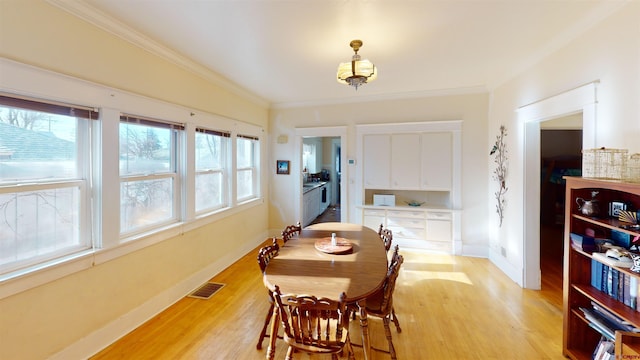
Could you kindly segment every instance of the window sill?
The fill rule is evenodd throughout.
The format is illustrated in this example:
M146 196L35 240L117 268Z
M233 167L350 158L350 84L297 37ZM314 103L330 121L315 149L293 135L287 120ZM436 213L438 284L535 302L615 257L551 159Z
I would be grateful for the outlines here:
M264 203L264 198L255 198L238 205L233 208L226 208L200 217L191 221L171 224L159 229L120 240L120 244L102 249L90 249L33 266L0 275L0 299L2 299L61 278L90 268L168 239L235 214L250 208Z

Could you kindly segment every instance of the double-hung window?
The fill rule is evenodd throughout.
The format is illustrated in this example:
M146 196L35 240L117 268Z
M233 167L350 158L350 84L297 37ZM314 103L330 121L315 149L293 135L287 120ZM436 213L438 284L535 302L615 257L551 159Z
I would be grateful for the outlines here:
M91 190L90 164L92 120L98 120L98 112L90 108L8 96L0 96L0 273L5 273L79 253L93 247L90 204Z
M243 135L237 135L236 145L237 165L236 169L237 181L237 193L236 198L238 202L250 200L258 197L258 189L259 185L258 180L259 151L260 147L259 138L253 136Z
M178 221L180 212L180 178L178 173L179 145L184 133L184 125L174 123L128 115L122 115L120 119L119 139L120 203L120 230L121 236L126 236L160 227Z
M197 127L195 136L195 209L198 214L223 208L229 205L228 167L229 161L228 161L230 141L230 132L215 131Z

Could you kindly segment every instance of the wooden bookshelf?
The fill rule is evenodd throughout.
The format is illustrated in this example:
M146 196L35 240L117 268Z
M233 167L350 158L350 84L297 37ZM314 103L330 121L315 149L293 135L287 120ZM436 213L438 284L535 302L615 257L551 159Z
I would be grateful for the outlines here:
M572 359L590 359L602 336L591 324L580 308L592 308L593 304L612 313L635 327L640 328L640 312L592 285L591 280L592 274L591 267L594 260L590 253L573 244L570 233L585 235L586 228L593 230L598 238L610 238L612 230L620 231L634 237L640 233L620 228L621 223L608 215L608 204L612 201L621 201L627 203L630 209L640 209L640 184L611 180L590 179L577 177L566 177L565 219L563 293L563 354ZM615 338L616 359L620 354L637 356L640 352L640 334L616 331ZM597 198L600 210L598 216L590 217L580 214L576 198L581 197L586 199L591 198L591 191L598 191ZM635 277L640 285L640 274L624 268L610 267L628 277Z

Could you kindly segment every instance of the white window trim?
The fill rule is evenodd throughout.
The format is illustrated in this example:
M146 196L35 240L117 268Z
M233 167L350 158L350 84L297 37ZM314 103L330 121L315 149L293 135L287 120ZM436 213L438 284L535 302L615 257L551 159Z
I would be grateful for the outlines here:
M99 126L90 129L95 136L93 147L99 151L92 152L92 172L102 175L94 178L93 192L94 212L85 214L94 218L94 236L97 248L60 258L26 269L0 275L0 299L92 267L230 216L264 203L262 178L261 172L264 166L266 145L264 129L255 125L149 98L27 65L0 57L0 71L3 75L0 91L31 97L90 106L100 109ZM137 234L134 241L120 242L119 227L111 223L115 217L119 223L119 197L111 194L119 194L119 151L105 151L118 136L120 113L131 113L185 124L184 154L180 154L189 161L178 170L179 176L186 176L187 182L194 179L193 152L190 148L194 138L191 134L197 125L205 127L209 124L216 124L217 128L230 132L233 140L237 133L259 137L260 141L259 160L257 174L257 197L242 203L237 203L234 196L229 197L230 207L196 217L194 210L183 212L179 221L152 232ZM189 186L183 186L181 204L194 204L193 193L188 190ZM235 193L235 167L229 173L230 195ZM235 151L231 151L233 158L231 164L235 164Z

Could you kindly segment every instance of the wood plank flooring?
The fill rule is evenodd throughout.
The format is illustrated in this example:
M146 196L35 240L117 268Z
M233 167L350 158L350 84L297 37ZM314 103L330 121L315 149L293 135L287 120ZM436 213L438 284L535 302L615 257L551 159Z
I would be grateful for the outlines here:
M518 286L486 259L454 256L402 250L405 259L397 284L393 303L403 331L398 334L392 325L392 333L398 359L562 359L562 318L561 273L546 272L542 291L525 290ZM265 359L267 338L261 351L256 349L257 337L268 308L267 296L256 261L257 248L211 280L227 284L207 301L186 297L92 358L96 360L103 359ZM369 321L372 343L376 347L387 349L381 320L373 318ZM360 342L360 327L355 322L351 329L354 342ZM279 339L275 359L283 359L286 348ZM373 359L389 359L389 354L374 351ZM306 354L295 353L295 359L310 359ZM355 348L357 358L362 359L362 349ZM321 355L312 359L325 359ZM553 264L562 260L554 259Z

